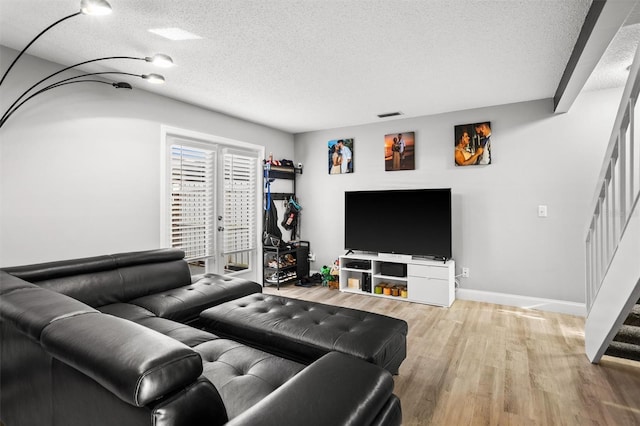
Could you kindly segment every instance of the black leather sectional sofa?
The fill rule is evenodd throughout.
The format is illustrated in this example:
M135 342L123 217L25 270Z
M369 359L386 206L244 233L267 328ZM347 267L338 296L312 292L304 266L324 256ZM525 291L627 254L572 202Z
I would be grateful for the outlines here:
M0 419L6 426L83 425L109 426L146 425L280 425L400 425L402 416L399 399L393 394L393 378L389 372L377 365L340 352L331 351L307 362L286 355L286 350L268 352L227 337L223 338L201 328L198 315L206 309L263 291L258 283L214 275L192 277L182 251L171 249L160 249L0 269Z

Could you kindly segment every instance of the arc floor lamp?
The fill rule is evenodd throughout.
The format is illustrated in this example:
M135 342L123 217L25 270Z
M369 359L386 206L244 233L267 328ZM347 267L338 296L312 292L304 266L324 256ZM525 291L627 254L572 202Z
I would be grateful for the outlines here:
M145 61L161 67L168 67L173 65L173 60L166 54L157 54L149 57L111 56L98 58L85 61L66 67L43 78L24 91L7 109L0 118L0 128L4 126L7 120L23 105L38 95L59 87L77 83L91 83L106 84L118 89L132 89L131 84L124 82L117 82L113 83L95 78L95 76L108 75L123 75L141 78L152 84L162 84L165 80L163 76L158 74L148 74L142 75L124 72L98 72L79 75L63 79L44 85L49 80L65 71L87 64L95 62L118 59L139 60ZM43 30L22 49L9 66L0 80L1 87L11 70L21 57L32 44L50 29L70 18L81 15L106 15L112 12L110 4L105 0L80 0L80 11L71 14L53 23Z

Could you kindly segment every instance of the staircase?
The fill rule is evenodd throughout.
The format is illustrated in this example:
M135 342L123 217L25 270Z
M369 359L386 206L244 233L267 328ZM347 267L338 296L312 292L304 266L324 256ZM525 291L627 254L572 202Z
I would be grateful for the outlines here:
M585 323L585 352L591 363L598 363L604 354L640 361L640 100L640 45L636 53L623 94L612 132L595 193L592 214L585 241L586 265L586 295L587 317Z
M640 361L640 299L634 306L613 340L605 352L605 355L628 359L636 361Z

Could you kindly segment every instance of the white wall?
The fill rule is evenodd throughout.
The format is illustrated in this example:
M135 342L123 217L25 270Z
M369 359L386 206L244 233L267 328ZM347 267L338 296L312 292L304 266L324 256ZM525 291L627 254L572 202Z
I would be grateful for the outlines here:
M101 84L76 84L53 90L36 98L15 114L0 130L0 267L160 247L160 128L163 124L264 146L278 158L293 158L293 138L290 134L206 110L141 90L146 83L141 80L132 91L117 90ZM25 55L18 63L3 85L0 105L3 112L19 93L44 76L58 70L60 66ZM0 62L11 61L17 52L0 46Z
M317 258L311 269L330 263L343 253L343 191L356 189L451 187L453 191L453 251L459 273L462 266L470 267L470 279L460 279L460 288L584 303L584 238L596 179L620 97L619 89L581 94L569 114L553 115L550 100L508 105L301 134L292 135L145 92L142 83L132 91L119 92L103 85L72 85L40 96L15 115L0 131L0 267L131 250L159 247L160 126L164 124L262 145L277 158L287 158L304 163L304 174L297 177L297 193L304 210L301 219L302 238L310 241ZM493 165L483 167L456 168L453 164L453 125L491 120ZM385 172L382 156L384 134L416 131L416 171ZM3 87L0 102L3 111L18 93L45 74L58 70L59 66L26 55ZM326 168L327 140L355 137L355 174L328 176ZM549 205L549 218L541 219L536 216L538 203ZM0 61L14 56L13 50L0 47Z
M302 221L302 238L311 241L311 249L318 256L312 270L332 262L343 252L344 212L344 190L451 187L453 216L453 254L458 275L462 266L470 268L470 278L459 278L462 289L584 303L584 239L597 177L620 99L621 89L582 94L568 114L552 114L552 100L544 100L384 122L368 125L298 134L295 138L296 160L304 163L305 171L298 181L298 191L303 208ZM492 164L488 166L454 167L454 125L492 121ZM384 172L383 135L414 130L416 138L416 170ZM337 138L354 138L354 175L327 175L327 141ZM548 218L537 218L537 205L548 205ZM411 224L406 224L407 238L411 238ZM402 216L403 206L398 208L398 217Z

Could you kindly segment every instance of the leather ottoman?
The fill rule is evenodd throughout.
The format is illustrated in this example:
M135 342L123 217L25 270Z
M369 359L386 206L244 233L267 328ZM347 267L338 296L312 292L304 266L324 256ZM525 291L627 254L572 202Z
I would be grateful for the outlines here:
M406 356L406 338L409 327L405 321L374 313L260 293L256 293L209 308L200 314L200 324L207 330L298 362L309 364L329 352L336 351L351 355L381 366L393 374L398 374L399 367Z

